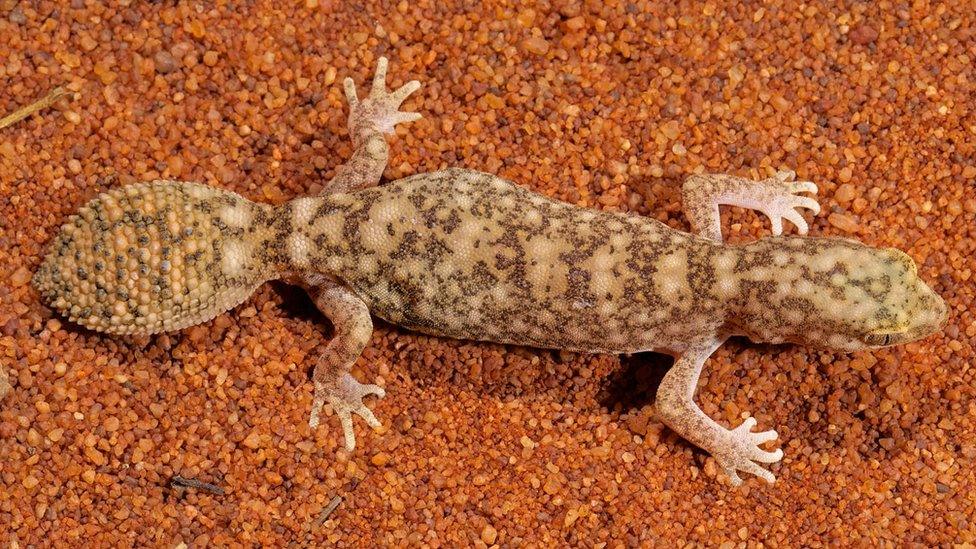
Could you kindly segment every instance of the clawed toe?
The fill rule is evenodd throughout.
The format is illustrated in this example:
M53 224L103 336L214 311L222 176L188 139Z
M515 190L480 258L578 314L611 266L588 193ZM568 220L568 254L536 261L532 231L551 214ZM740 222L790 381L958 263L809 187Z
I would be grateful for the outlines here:
M779 170L774 174L773 178L777 179L784 182L794 181L796 177L796 172L793 170L785 169L783 170Z
M315 428L319 422L319 413L326 400L330 404L338 417L343 431L346 449L350 451L354 450L356 443L352 415L356 414L363 418L369 426L376 428L382 425L369 408L361 400L370 394L382 399L385 395L385 390L377 385L360 383L348 373L343 373L337 382L316 387L315 395L309 422L310 427Z
M769 430L756 433L749 433L753 438L754 442L757 444L761 444L770 441L774 440L779 437L775 430Z
M406 98L421 87L420 81L414 80L403 85L390 95L390 100L394 102L399 106Z
M799 195L795 193L809 193L816 194L818 189L814 183L807 181L794 181L795 172L789 171L781 171L767 181L773 182L776 188L770 201L762 211L771 221L773 234L778 235L782 234L784 219L796 226L799 234L806 234L809 228L807 222L800 213L799 209L808 209L815 215L819 213L821 208L818 202L812 197Z
M789 185L790 192L794 194L799 193L806 193L817 194L818 188L816 184L812 182L808 181L794 181Z
M782 213L782 218L789 221L796 226L798 233L802 235L807 234L809 227L805 219L794 209L790 209Z
M402 112L398 110L403 102L421 86L420 82L415 80L408 82L391 93L386 90L386 77L388 62L385 57L379 57L369 96L361 102L358 99L355 85L351 78L346 78L344 82L345 93L351 108L350 115L350 127L370 129L378 132L392 134L397 124L412 122L421 118L421 114L414 112Z
M783 456L782 450L778 449L772 452L761 449L759 445L776 439L778 435L775 430L771 430L754 433L750 431L756 424L755 418L749 417L740 425L732 430L728 431L729 437L725 446L717 449L714 455L717 461L727 474L734 485L743 483L737 472L741 471L755 475L771 483L775 482L775 476L769 471L761 467L758 463L770 464L780 461Z
M769 471L759 466L751 461L744 461L731 464L722 464L724 470L729 477L733 484L737 486L742 484L742 480L736 471L739 470L752 474L764 480L769 483L775 483L775 476Z

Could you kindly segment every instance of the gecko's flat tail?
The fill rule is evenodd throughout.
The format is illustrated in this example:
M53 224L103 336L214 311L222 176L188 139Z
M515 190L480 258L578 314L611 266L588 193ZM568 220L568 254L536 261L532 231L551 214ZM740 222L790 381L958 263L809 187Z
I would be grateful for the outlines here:
M245 300L257 286L274 275L256 253L270 229L261 221L267 209L234 193L194 183L160 180L112 189L93 198L61 227L32 280L46 302L71 320L87 328L106 333L143 335L175 330L207 320Z

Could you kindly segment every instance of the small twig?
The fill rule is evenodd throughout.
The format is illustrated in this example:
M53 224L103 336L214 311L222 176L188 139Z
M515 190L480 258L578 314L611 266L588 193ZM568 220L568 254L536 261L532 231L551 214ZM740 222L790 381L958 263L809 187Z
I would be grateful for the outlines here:
M343 497L337 495L323 508L317 520L317 525L322 525L327 521L329 517L338 507L343 502ZM354 479L348 491L350 493L361 483L362 479Z
M321 512L318 518L318 524L320 525L327 521L329 517L337 508L344 499L340 496L335 496L325 508Z
M173 476L170 480L170 487L189 488L194 488L203 490L218 495L224 495L225 491L221 488L213 484L193 479L186 478L179 476Z
M12 388L5 368L6 367L0 366L0 400L2 400L10 390Z
M7 127L29 116L34 113L50 106L62 97L72 92L61 87L57 87L41 99L16 111L0 120L0 129Z

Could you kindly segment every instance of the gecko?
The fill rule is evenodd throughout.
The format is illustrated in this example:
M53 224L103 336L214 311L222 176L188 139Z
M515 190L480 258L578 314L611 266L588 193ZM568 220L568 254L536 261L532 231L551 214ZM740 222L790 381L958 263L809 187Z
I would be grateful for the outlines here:
M399 107L421 84L414 80L391 92L386 88L387 59L379 58L369 95L360 102L353 80L346 78L343 86L350 109L347 125L355 150L318 195L299 197L277 206L251 201L236 193L199 183L160 180L112 189L92 199L61 227L32 280L43 300L76 324L108 334L155 334L197 325L244 302L263 282L278 279L303 287L334 327L334 335L316 361L312 375L314 390L309 425L314 429L327 402L339 419L347 449L354 450L353 413L375 428L381 425L363 399L384 396L384 388L359 382L350 371L371 339L373 315L401 327L436 336L593 353L660 352L676 358L656 390L655 411L660 420L679 435L712 455L733 484L741 483L740 471L774 482L769 465L782 459L782 450L767 451L760 445L777 439L776 430L754 432L754 416L729 430L705 414L693 399L705 360L731 336L744 336L758 343L792 343L847 353L905 343L936 332L947 321L947 305L919 276L914 260L897 249L872 247L851 239L804 236L809 228L800 210L819 211L816 185L785 169L761 181L719 174L693 174L682 184L681 197L692 231L684 232L644 216L590 209L548 198L490 174L455 167L379 184L390 154L386 138L399 125L422 117ZM771 220L773 235L737 246L722 241L719 205L731 205L758 210ZM795 225L799 236L783 236L783 219Z

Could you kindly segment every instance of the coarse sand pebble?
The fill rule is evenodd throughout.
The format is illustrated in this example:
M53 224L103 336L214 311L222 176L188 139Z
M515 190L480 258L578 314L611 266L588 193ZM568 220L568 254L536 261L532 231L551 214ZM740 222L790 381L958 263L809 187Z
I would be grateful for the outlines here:
M972 2L799 2L484 2L193 2L0 0L0 117L64 87L73 94L0 132L0 360L13 387L0 404L0 546L404 545L439 547L819 546L824 544L950 546L976 543L976 124L976 11ZM952 310L944 332L906 346L849 355L732 341L708 362L696 398L706 413L729 427L753 412L761 429L777 428L786 457L773 467L775 486L752 477L739 489L730 487L712 459L672 434L653 416L653 389L668 364L658 356L591 356L424 337L380 322L354 375L385 387L388 397L372 405L384 427L373 433L357 419L358 448L348 454L334 416L313 432L306 426L313 392L309 372L331 331L305 295L281 283L266 284L244 305L201 326L148 338L112 338L72 326L42 305L28 280L60 223L94 194L129 183L163 177L208 183L272 204L317 191L351 153L341 78L367 81L380 54L390 56L390 87L418 78L424 85L405 105L426 118L396 129L387 179L458 165L493 172L550 196L592 208L638 212L685 230L678 187L687 175L705 170L760 178L786 167L819 185L823 210L810 231L905 249ZM731 208L724 231L736 243L769 234L767 219Z

